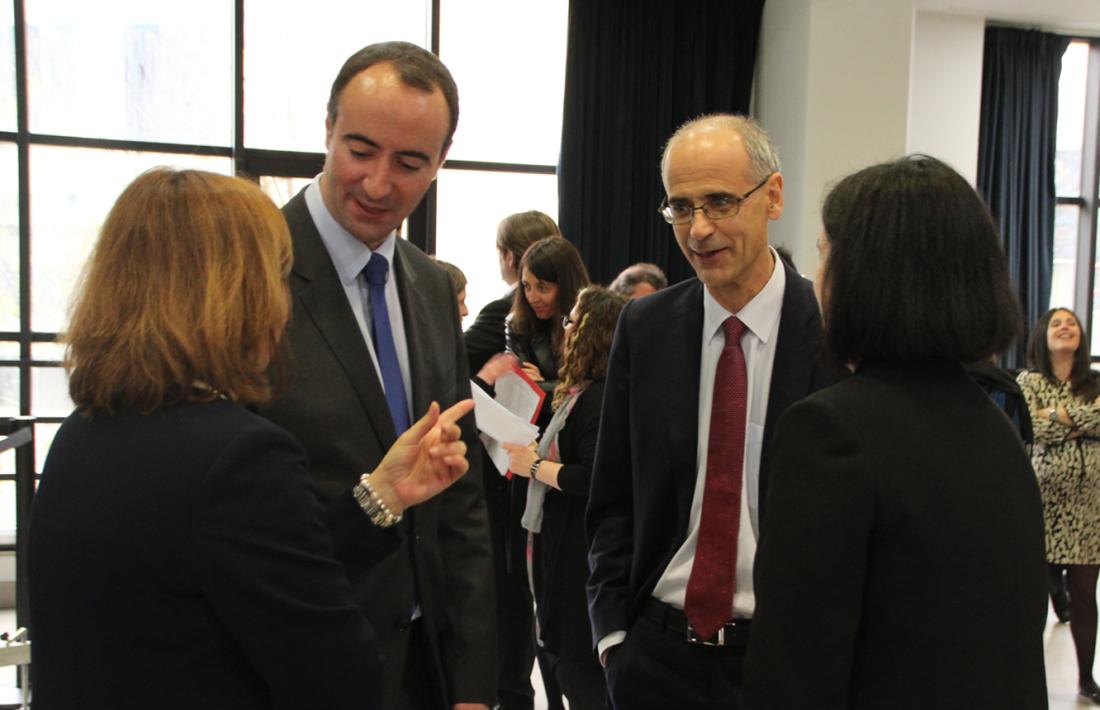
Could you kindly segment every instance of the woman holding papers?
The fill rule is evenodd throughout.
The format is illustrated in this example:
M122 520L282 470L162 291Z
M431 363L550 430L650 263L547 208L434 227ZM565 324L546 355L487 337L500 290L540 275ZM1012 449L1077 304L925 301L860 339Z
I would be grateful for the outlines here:
M604 288L591 286L581 290L572 311L562 319L564 331L563 362L553 396L554 413L537 447L506 446L510 452L510 468L514 473L530 479L523 525L534 534L532 573L541 643L547 652L554 675L573 710L603 708L606 692L603 672L593 652L585 588L588 572L583 520L598 433L604 381L614 329L626 300Z
M383 667L373 631L353 600L345 570L369 566L397 548L397 534L389 529L405 508L433 496L468 469L455 419L470 409L468 400L440 415L438 405L400 437L377 468L324 511L311 487L303 449L288 433L247 409L270 398L269 366L278 349L292 304L285 280L291 264L291 243L284 217L257 186L245 180L201 172L159 168L141 175L123 192L104 223L65 333L71 397L78 409L62 424L50 450L32 511L29 556L33 626L32 670L35 708L139 708L227 710L377 708Z
M507 323L506 336L507 350L515 354L525 374L549 393L554 393L561 361L564 331L561 323L562 317L570 312L574 305L578 293L590 280L580 255L572 243L560 236L538 240L528 248L521 261L520 282ZM541 430L549 420L549 410L545 408L538 422Z

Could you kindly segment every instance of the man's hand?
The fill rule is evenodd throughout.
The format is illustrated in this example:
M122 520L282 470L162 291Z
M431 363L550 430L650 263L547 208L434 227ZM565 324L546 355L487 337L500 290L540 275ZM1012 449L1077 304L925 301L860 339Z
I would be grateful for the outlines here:
M399 437L375 470L368 476L371 487L393 513L399 514L409 507L432 497L451 485L467 471L466 444L461 439L461 431L456 421L471 411L474 405L472 398L457 403L441 414L439 404L434 401L426 414Z
M452 710L489 710L489 706L478 703L457 703L452 705Z

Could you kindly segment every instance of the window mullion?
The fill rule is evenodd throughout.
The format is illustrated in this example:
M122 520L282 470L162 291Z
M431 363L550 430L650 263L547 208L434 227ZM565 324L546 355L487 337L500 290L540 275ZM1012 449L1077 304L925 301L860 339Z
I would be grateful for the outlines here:
M1079 212L1075 312L1085 315L1090 333L1095 325L1092 321L1094 277L1096 257L1096 210L1098 183L1098 171L1100 143L1100 43L1094 42L1090 44L1088 65L1082 153L1081 180L1082 208Z

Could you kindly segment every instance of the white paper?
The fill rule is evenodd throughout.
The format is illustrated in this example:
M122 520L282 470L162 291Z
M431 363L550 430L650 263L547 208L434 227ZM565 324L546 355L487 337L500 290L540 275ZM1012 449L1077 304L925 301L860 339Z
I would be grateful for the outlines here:
M538 437L538 427L514 413L492 398L475 383L471 382L471 389L475 405L474 413L477 426L481 433L481 439L494 464L503 476L508 471L509 457L508 451L501 445L501 442L527 446ZM528 385L517 377L526 386Z
M496 394L496 401L508 410L528 422L534 422L537 416L545 394L539 386L514 370L497 378L494 387Z

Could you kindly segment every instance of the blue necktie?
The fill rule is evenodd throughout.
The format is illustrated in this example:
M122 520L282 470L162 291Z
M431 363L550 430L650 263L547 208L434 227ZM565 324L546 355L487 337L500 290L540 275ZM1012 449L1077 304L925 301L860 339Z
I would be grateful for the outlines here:
M385 297L385 286L388 276L388 263L385 257L374 252L362 272L368 283L371 312L371 334L381 373L387 402L393 422L396 434L400 436L409 426L409 416L405 393L405 389L396 351L395 344Z

